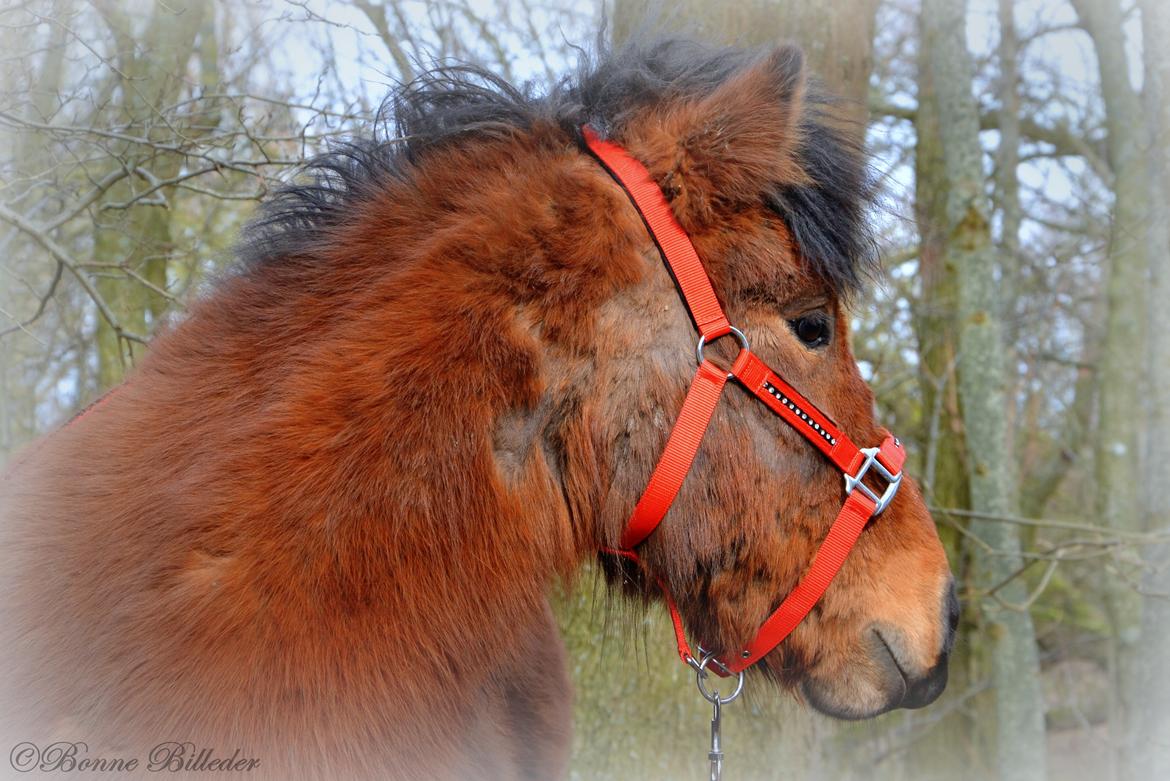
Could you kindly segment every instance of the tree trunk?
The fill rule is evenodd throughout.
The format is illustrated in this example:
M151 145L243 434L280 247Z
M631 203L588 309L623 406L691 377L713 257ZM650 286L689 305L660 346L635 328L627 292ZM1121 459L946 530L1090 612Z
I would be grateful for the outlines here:
M1096 459L1097 496L1095 509L1102 523L1130 532L1142 528L1139 482L1135 477L1141 474L1140 439L1143 370L1146 320L1147 247L1149 184L1147 173L1147 141L1140 99L1129 81L1120 5L1117 0L1073 0L1079 17L1094 42L1105 105L1108 153L1114 176L1114 201L1108 251L1108 274L1106 282L1106 314L1099 377ZM1111 683L1110 692L1111 775L1126 776L1125 763L1131 752L1133 732L1129 724L1130 698L1135 684L1132 677L1140 622L1140 598L1124 578L1112 577L1106 582L1105 607L1111 625L1109 661Z
M1015 25L1013 0L999 0L998 12L1000 32L999 56L1000 82L997 88L1000 104L1000 138L996 155L995 193L1001 220L1001 236L999 245L1001 306L999 314L1004 323L1003 335L1006 372L1006 392L1004 414L1007 421L1007 451L1011 458L1008 463L1012 472L1008 481L1013 491L1018 491L1016 427L1016 398L1019 384L1017 367L1016 346L1018 342L1017 307L1020 273L1020 229L1022 217L1018 174L1020 137L1020 97L1018 87L1018 43ZM1012 506L1019 507L1018 495L1012 497Z
M0 24L0 51L6 52L0 67L0 78L4 78L5 92L17 98L8 109L18 105L29 122L51 124L56 121L66 72L66 55L73 40L70 31L75 2L71 0L56 0L46 9L47 33L29 40L30 28L16 24ZM39 216L53 215L61 204L60 193L46 185L57 162L52 158L50 141L46 134L0 129L0 149L5 202ZM21 334L11 334L0 351L0 460L38 433L38 398L35 385L26 374L44 345ZM13 284L17 276L9 266L0 272L0 331L8 330L31 310L24 286ZM5 266L28 252L27 238L7 224L0 231L0 258ZM57 270L49 263L22 270L19 277L39 290L47 290ZM36 56L20 56L30 52Z
M1013 513L1005 406L1006 379L1000 311L997 301L996 258L990 234L990 207L985 197L978 106L971 91L973 67L966 45L964 0L924 0L922 15L923 45L930 47L929 64L937 106L947 192L944 261L956 268L958 292L959 387L967 446L972 509L992 515ZM981 606L991 647L992 677L996 701L996 762L1000 779L1036 780L1045 778L1045 738L1043 696L1040 687L1038 654L1031 618L1024 604L1027 593L1022 579L1012 577L1021 567L1019 538L1015 526L976 518L970 525L971 532L994 551L975 550L975 575L981 591Z
M933 31L923 28L918 71L918 109L915 115L915 212L919 235L919 259L922 293L915 307L915 324L920 362L920 374L925 429L922 441L927 443L927 461L923 481L927 498L934 506L966 509L970 502L965 448L957 380L958 276L953 260L946 257L947 225L947 181L934 72L930 59L936 48L931 37ZM953 533L945 539L953 553L957 549L958 540Z
M136 37L132 19L116 4L104 3L100 11L115 34L121 56L120 73L126 76L120 85L121 103L116 109L131 135L139 135L153 142L174 142L175 127L157 121L158 108L176 103L186 80L188 63L195 51L196 37L211 11L209 0L190 0L183 6L157 5L144 33ZM167 301L153 289L167 289L167 260L173 249L170 211L158 205L138 203L97 227L94 243L94 262L111 266L98 281L98 289L114 311L121 326L137 333L149 334L167 308ZM122 339L104 319L98 323L98 380L102 390L120 382L133 358L133 345ZM131 168L142 168L157 180L168 180L179 172L183 159L175 153L161 153L148 145L129 146L122 162ZM149 185L137 176L110 191L104 203L128 200L139 189ZM155 193L153 200L167 196L166 190ZM125 275L113 270L120 266L129 272ZM128 279L132 273L146 281Z
M919 362L918 378L922 402L922 431L919 438L924 444L924 468L919 478L929 503L937 508L970 509L970 492L958 381L958 275L952 259L946 258L947 194L946 172L934 75L929 59L935 48L926 36L932 31L921 29L923 43L919 48L914 158L915 185L914 210L918 232L918 256L921 293L912 303ZM981 721L970 725L958 710L932 729L931 740L917 741L907 762L914 768L929 768L931 777L943 781L970 781L972 765L954 759L956 750L975 757L983 754L976 748L990 739L979 734ZM983 676L978 615L966 610L959 632L969 640L958 645L951 661L951 681L940 705L961 694ZM959 530L968 526L968 518L935 510L940 534L961 584L970 579L964 562L965 538ZM929 710L921 718L931 718Z
M1146 157L1150 167L1149 270L1148 340L1145 383L1147 407L1145 464L1142 501L1145 528L1170 533L1170 519L1162 494L1170 479L1170 308L1163 304L1170 295L1170 187L1166 186L1170 170L1170 55L1164 43L1170 40L1170 6L1163 0L1141 0L1143 50L1145 69L1144 94L1151 153ZM1170 679L1165 670L1165 660L1170 657L1170 595L1170 543L1143 549L1144 576L1139 643L1136 649L1131 700L1134 748L1128 774L1131 779L1170 778Z

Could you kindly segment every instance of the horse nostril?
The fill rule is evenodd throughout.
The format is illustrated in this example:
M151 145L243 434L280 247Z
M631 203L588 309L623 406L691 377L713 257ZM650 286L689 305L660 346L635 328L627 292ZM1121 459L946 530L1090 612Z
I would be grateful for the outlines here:
M960 618L960 608L955 581L951 577L949 585L945 590L944 599L944 608L943 612L946 617L946 623L943 635L943 644L941 653L944 657L949 654L954 644Z

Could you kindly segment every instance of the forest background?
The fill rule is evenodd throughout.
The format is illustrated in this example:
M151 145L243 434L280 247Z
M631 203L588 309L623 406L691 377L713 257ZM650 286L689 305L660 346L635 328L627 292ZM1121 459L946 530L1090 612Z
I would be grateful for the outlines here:
M1170 779L1170 677L1160 666L1170 655L1170 520L1160 492L1170 486L1170 87L1170 3L1165 0L769 0L581 3L568 0L254 0L0 0L0 463L124 379L160 323L174 317L232 262L232 245L259 200L329 141L368 131L387 92L437 60L473 61L537 92L573 67L582 48L663 31L754 47L794 40L869 147L883 195L878 221L886 272L882 284L853 306L853 345L884 422L904 437L960 582L964 619L948 692L933 706L854 724L835 722L762 688L725 710L727 777L803 779ZM555 596L577 690L572 779L702 777L709 713L672 651L669 625L659 609L622 605L588 571Z

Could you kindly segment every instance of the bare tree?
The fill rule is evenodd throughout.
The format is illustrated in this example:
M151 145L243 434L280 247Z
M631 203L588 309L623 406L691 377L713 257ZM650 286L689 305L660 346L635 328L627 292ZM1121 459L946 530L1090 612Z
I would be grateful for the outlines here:
M1170 530L1170 519L1162 495L1162 487L1170 483L1170 308L1160 304L1170 296L1170 178L1170 53L1165 46L1151 43L1170 41L1170 5L1159 0L1144 0L1140 3L1145 71L1144 103L1151 146L1148 157L1150 188L1148 230L1149 281L1147 327L1148 340L1144 394L1147 406L1145 465L1142 500L1145 526L1152 531ZM1136 649L1130 701L1134 751L1127 768L1131 780L1170 777L1170 678L1164 671L1165 660L1170 654L1170 544L1162 543L1145 548L1140 640Z
M979 110L971 90L973 70L966 46L965 0L925 0L922 12L923 68L932 75L947 192L944 262L957 269L959 387L966 438L972 509L992 516L1013 514L1005 409L1008 384L1003 356L1004 343L996 297L997 260L990 233L990 207L984 191L983 153L979 140ZM1027 588L1015 575L1023 564L1017 528L983 517L972 520L971 531L991 547L988 551L976 550L976 572L989 640L996 708L998 777L1031 781L1045 778L1044 707L1039 682L1039 662L1033 625L1026 604Z
M1109 240L1105 323L1098 388L1098 428L1096 444L1097 514L1106 523L1128 531L1142 528L1141 496L1135 476L1141 474L1141 446L1137 411L1142 408L1141 393L1146 321L1147 239L1149 192L1146 127L1139 96L1130 83L1122 26L1122 11L1118 0L1073 0L1082 24L1092 37L1097 57L1105 109L1109 162L1114 175L1112 223ZM1115 777L1119 776L1131 750L1133 732L1129 725L1135 650L1140 610L1139 597L1126 581L1114 578L1105 592L1105 605L1113 629L1110 653L1113 705L1110 717Z

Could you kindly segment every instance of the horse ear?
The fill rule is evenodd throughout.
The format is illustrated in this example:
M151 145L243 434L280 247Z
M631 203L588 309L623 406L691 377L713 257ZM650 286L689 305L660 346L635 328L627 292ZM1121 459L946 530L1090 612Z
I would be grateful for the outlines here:
M798 159L805 79L803 55L797 46L783 46L738 71L702 99L676 102L663 110L651 121L658 126L646 164L659 180L680 218L709 223L721 205L758 202L762 194L781 184L806 184L809 180Z

